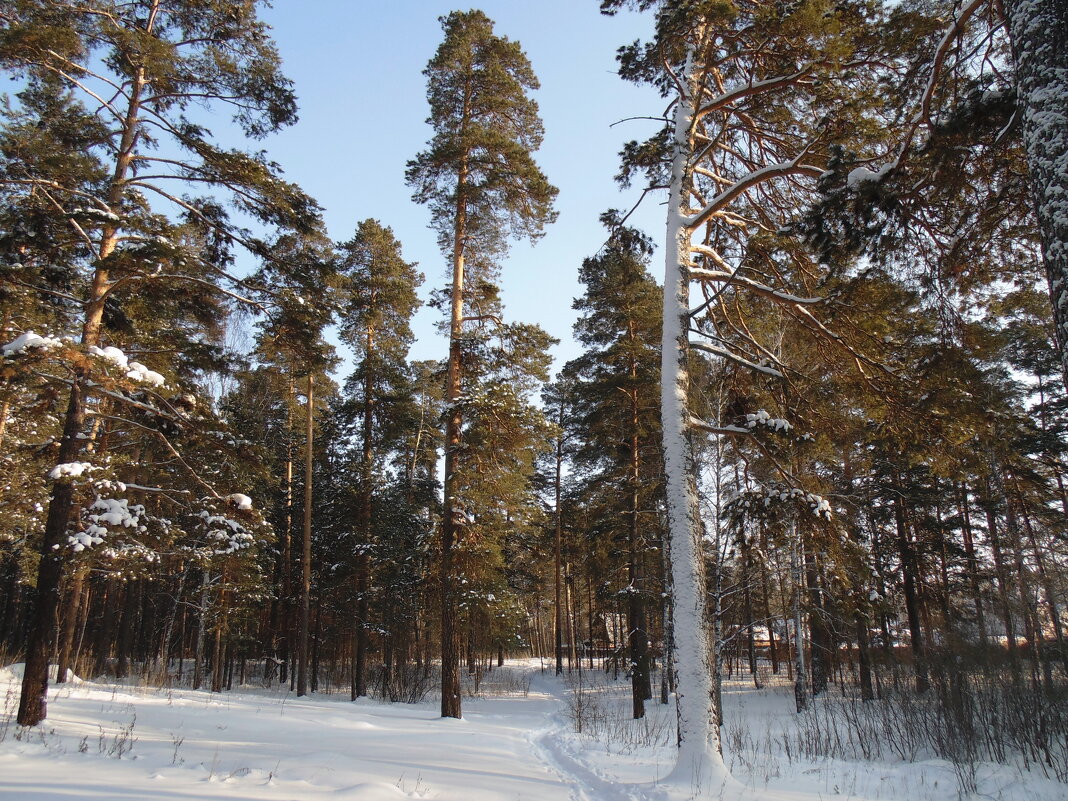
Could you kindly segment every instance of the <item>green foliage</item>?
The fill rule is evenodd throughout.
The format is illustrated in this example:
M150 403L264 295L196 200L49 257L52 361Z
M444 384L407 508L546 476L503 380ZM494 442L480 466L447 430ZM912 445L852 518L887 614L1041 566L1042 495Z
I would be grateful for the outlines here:
M408 164L406 176L416 202L428 204L443 253L453 254L457 209L465 215L467 230L462 247L468 261L488 281L494 280L496 260L505 253L509 236L536 239L556 215L551 206L558 191L550 185L530 155L541 145L543 131L536 104L527 94L539 85L528 60L518 44L493 33L493 23L479 10L452 13L440 20L446 37L426 69L430 114L428 121L435 131L429 147Z

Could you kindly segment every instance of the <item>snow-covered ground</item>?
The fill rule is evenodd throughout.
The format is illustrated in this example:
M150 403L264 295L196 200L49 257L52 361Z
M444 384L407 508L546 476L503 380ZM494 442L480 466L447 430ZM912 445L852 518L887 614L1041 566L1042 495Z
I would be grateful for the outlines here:
M0 720L0 798L24 801L230 799L259 799L390 801L403 798L454 801L617 801L660 797L656 782L671 765L673 728L671 707L651 703L646 721L628 721L627 683L609 681L598 671L560 680L534 662L513 662L503 669L502 693L465 700L463 721L440 719L434 703L411 705L348 700L344 695L297 698L289 692L248 688L220 694L85 682L54 687L44 725L21 735L14 721L19 669L0 669L0 698L7 699ZM740 785L699 790L695 797L821 801L832 798L895 801L941 801L960 797L952 765L938 761L851 762L806 758L786 751L796 731L788 688L756 691L740 683L728 686L725 696L725 757ZM1064 801L1068 786L1005 766L979 765L979 796L1008 801ZM580 706L584 732L575 732L576 705Z

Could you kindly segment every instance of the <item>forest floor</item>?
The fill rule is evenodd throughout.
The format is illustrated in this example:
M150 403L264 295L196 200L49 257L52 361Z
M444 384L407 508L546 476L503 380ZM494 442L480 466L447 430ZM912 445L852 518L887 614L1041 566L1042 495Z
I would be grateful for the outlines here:
M629 721L628 684L593 670L558 678L535 661L515 662L486 674L477 697L465 698L463 720L440 719L436 703L390 704L331 693L299 698L283 689L244 688L225 693L77 681L51 689L47 722L26 732L14 725L20 665L0 670L0 697L7 700L0 718L0 798L23 801L231 799L396 801L400 799L440 799L444 801L620 801L662 797L656 782L671 767L674 708L651 701L644 721ZM957 770L947 762L924 758L854 761L802 755L800 747L807 730L796 722L788 686L758 690L740 681L725 686L724 753L737 784L689 793L692 798L782 801L878 800L886 801L948 801L962 797ZM1064 801L1068 786L1017 766L976 764L977 798L1011 801Z

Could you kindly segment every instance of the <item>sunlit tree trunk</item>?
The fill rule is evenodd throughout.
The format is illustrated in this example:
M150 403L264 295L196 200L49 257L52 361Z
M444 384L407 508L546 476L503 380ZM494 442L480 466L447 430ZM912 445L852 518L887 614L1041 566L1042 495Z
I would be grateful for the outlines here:
M683 92L676 101L672 135L673 157L669 192L662 343L661 402L669 550L673 596L672 619L675 649L679 749L676 764L665 781L685 789L712 792L727 779L728 773L722 759L712 681L715 671L714 654L707 627L705 568L700 515L697 502L695 465L689 435L689 270L691 229L686 218L688 184L692 179L693 129L699 66L691 44L682 81Z

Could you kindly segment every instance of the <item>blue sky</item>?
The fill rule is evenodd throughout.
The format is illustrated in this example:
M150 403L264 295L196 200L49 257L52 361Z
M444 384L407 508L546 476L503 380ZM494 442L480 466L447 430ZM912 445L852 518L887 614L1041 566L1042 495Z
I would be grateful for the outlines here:
M301 111L299 124L260 143L285 172L323 205L330 234L336 241L349 238L360 220L372 217L391 227L403 245L405 258L418 262L427 279L424 291L447 284L446 259L437 248L426 208L412 203L404 179L405 163L426 145L430 135L423 70L442 38L439 17L460 6L435 0L317 0L307 3L280 0L262 15L273 27L286 74L294 81ZM597 216L607 208L629 208L638 197L637 191L620 192L613 181L622 142L652 133L658 123L642 120L612 124L629 117L657 116L666 104L652 89L628 85L615 75L615 49L648 34L651 17L627 13L611 18L599 15L597 0L495 0L478 5L496 24L496 33L521 42L543 87L536 94L547 134L536 160L559 190L559 219L536 246L517 242L503 268L503 296L509 320L539 323L563 342L556 350L557 368L579 351L571 339L572 299L582 292L576 274L582 259L595 253L605 238ZM425 309L416 318L413 359L444 358L447 347L433 328L439 313ZM651 197L633 221L659 241L664 236L663 199Z

